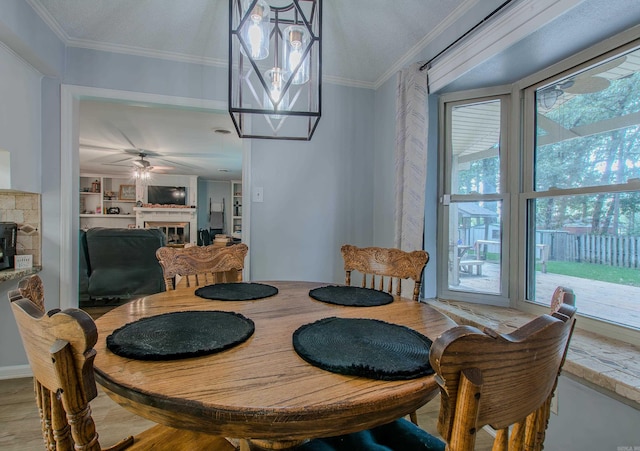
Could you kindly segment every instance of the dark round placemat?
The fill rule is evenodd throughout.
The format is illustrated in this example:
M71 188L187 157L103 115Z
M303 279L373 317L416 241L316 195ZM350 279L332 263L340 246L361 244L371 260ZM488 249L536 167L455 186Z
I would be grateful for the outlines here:
M195 294L200 297L211 300L234 301L253 300L265 298L273 296L279 292L277 288L266 284L237 282L235 283L221 283L206 286L196 289Z
M119 356L141 360L172 360L212 354L228 349L247 340L253 334L255 327L253 321L237 313L218 311L185 311L168 313L141 319L126 325L114 331L106 340L108 349Z
M363 307L384 305L393 302L393 296L385 292L377 290L352 286L332 285L322 287L310 290L309 295L316 300L328 303L346 306L354 306Z
M330 317L300 327L293 333L293 346L298 355L311 364L328 371L340 374L360 376L380 380L403 380L416 378L435 373L429 364L429 353L432 342L429 338L410 328L373 319L358 319Z

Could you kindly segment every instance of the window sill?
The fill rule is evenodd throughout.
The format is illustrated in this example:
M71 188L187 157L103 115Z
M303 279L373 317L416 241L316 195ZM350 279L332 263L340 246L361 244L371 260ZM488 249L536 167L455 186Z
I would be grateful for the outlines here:
M599 389L609 395L635 408L640 410L640 347L575 328L562 374L572 376L579 381ZM428 299L427 303L445 314L459 324L471 325L478 328L489 327L501 333L510 333L536 316L518 310L487 305L455 301Z

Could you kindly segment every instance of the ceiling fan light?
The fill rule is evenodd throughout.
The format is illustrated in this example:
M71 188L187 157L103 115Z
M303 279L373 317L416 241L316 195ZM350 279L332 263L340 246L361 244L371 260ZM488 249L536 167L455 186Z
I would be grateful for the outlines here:
M537 97L538 105L544 109L549 110L554 106L559 98L563 93L561 90L555 87L551 87L538 92Z

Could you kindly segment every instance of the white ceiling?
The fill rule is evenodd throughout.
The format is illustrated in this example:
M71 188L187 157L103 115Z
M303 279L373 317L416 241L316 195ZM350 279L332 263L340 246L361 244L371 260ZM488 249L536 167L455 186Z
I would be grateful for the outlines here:
M417 60L420 52L431 45L440 50L482 19L486 13L501 4L503 0L404 0L400 2L385 0L323 0L323 81L375 89L402 67ZM241 145L226 112L210 113L170 109L148 105L144 107L90 100L81 102L80 141L81 172L113 174L131 172L135 149L144 149L156 172L197 175L212 179L238 179L241 175ZM226 67L228 47L228 0L26 0L67 46L94 49ZM224 136L214 134L211 129L216 127L230 129L232 134ZM278 5L290 2L285 0L270 0L269 4Z
M82 173L105 174L131 174L134 166L132 160L140 158L140 153L153 167L152 173L182 175L194 175L217 180L237 180L242 178L242 142L235 132L228 113L171 107L137 103L133 105L124 103L94 100L81 100L79 113L80 163ZM221 135L217 130L230 131Z
M27 0L66 45L201 63L226 68L228 57L228 0ZM404 0L397 2L386 0L323 0L323 81L371 87L378 85L407 63L406 59L415 55L446 32L455 32L456 37L481 20L487 12L502 4L503 0ZM290 3L290 0L268 0L274 6Z

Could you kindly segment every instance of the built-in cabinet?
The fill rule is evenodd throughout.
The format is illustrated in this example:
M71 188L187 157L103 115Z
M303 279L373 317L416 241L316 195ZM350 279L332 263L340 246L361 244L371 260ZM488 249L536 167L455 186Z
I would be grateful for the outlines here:
M231 197L232 201L231 222L231 233L233 237L238 238L242 238L242 181L231 181Z
M107 177L98 175L85 174L80 176L80 203L79 207L80 215L80 228L85 229L96 227L108 227L112 228L127 227L135 227L136 217L133 208L135 204L135 187L128 178Z

